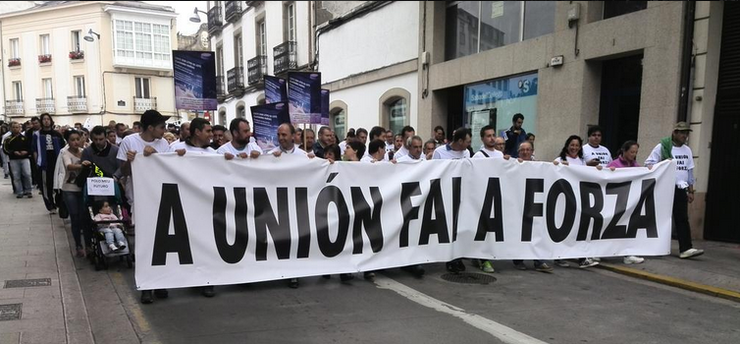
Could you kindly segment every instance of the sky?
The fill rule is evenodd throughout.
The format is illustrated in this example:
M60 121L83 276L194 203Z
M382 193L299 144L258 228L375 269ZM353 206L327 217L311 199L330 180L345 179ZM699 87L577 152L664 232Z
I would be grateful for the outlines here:
M200 25L189 21L189 18L193 15L193 11L195 7L202 11L206 12L207 5L207 1L143 1L146 3L173 7L176 13L178 13L177 24L177 31L183 34L191 34L196 33ZM200 13L201 23L207 23L207 18L205 14Z

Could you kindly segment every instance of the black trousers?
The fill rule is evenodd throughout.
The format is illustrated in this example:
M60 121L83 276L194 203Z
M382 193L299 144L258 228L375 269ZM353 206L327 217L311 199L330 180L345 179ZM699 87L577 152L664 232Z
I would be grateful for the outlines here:
M673 217L675 228L679 243L679 251L683 252L692 248L692 243L690 226L688 216L688 198L686 190L676 187L675 190L673 206Z

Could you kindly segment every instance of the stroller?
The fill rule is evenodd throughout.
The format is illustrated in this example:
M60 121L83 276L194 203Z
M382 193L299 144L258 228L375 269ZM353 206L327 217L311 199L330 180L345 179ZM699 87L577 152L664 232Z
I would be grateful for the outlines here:
M90 238L94 253L89 256L97 271L103 269L107 269L109 259L118 257L119 261L125 261L129 268L133 268L133 255L130 250L130 246L127 240L123 240L126 246L124 249L115 251L111 250L106 243L105 234L97 229L99 225L112 224L119 224L122 230L125 239L127 234L126 230L129 226L129 222L123 219L123 213L121 205L122 201L121 193L118 184L112 178L100 177L88 178L85 187L83 187L83 199L89 211L92 234ZM99 213L104 202L108 203L112 209L112 213L120 219L116 221L95 221L94 216ZM93 187L87 186L91 183L95 183Z

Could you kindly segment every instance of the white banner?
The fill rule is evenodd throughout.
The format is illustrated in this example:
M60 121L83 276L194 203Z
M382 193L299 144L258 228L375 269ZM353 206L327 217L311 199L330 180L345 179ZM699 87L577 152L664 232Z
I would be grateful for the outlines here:
M226 160L221 156L177 156L173 154L155 154L149 157L138 155L133 164L136 229L136 288L147 289L232 284L317 275L364 271L452 260L461 257L499 260L520 259L540 259L669 254L675 165L667 160L651 169L633 168L600 171L592 167L554 165L548 162L523 162L489 159L427 161L418 163L329 163L321 159L302 160L290 155L277 158L267 155L255 160Z

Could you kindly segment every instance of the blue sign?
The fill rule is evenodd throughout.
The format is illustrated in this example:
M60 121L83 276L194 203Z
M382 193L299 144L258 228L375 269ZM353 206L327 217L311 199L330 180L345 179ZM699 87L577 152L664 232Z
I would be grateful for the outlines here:
M264 154L279 146L277 132L279 126L284 123L290 123L290 118L288 112L288 105L284 102L270 104L251 106L253 135L258 146L262 149Z
M289 72L288 98L290 118L293 124L321 124L321 74L310 72Z
M321 89L321 99L322 103L321 110L321 125L326 126L330 125L329 111L330 103L330 90L326 89Z
M205 111L206 110L216 110L218 104L217 99L215 61L215 55L213 52L193 51L185 51L173 50L174 82L175 90L176 108L179 109Z
M285 79L267 75L264 76L265 100L267 104L280 102L284 102L288 101L287 92L287 83Z

